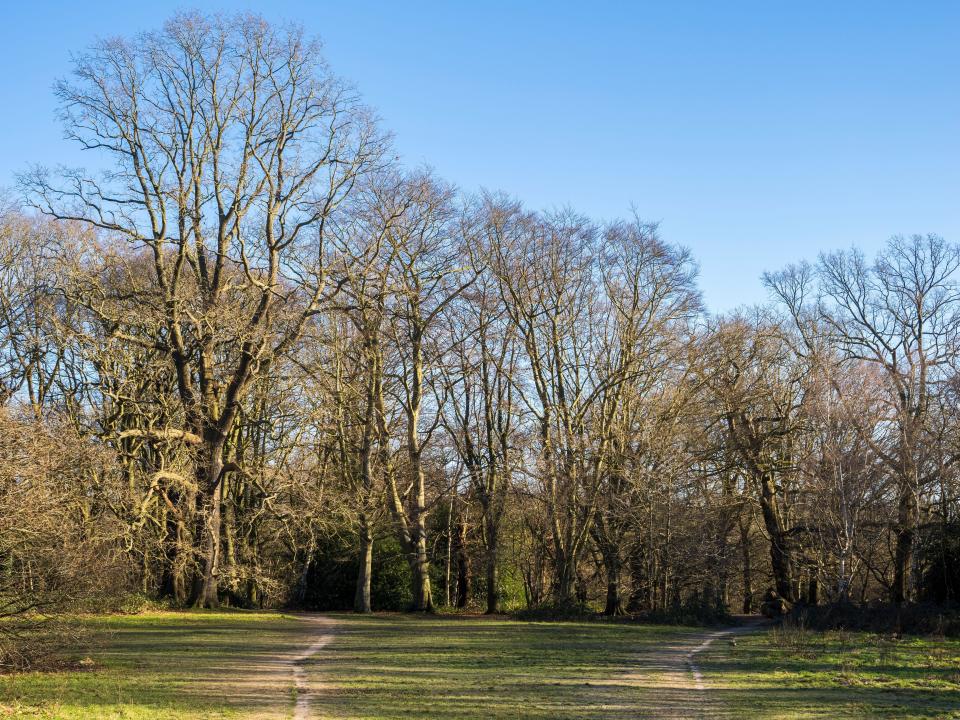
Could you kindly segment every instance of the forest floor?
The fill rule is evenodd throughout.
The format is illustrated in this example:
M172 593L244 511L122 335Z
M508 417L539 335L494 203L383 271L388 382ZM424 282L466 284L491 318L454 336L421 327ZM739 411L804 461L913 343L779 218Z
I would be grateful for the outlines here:
M55 671L0 675L0 718L165 720L354 718L359 719L428 718L439 720L478 718L512 719L758 717L782 718L871 717L960 718L960 641L907 640L893 641L866 634L740 629L735 640L725 631L612 622L523 622L487 617L331 614L327 616L242 612L154 612L138 615L88 618L82 625L90 632L89 645L74 664Z

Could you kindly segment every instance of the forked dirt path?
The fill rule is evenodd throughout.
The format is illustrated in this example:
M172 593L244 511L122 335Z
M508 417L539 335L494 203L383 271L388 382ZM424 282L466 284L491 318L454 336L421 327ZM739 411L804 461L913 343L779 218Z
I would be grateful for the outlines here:
M714 643L747 633L758 632L767 626L766 620L749 618L740 625L724 629L680 637L676 641L661 645L638 656L622 680L625 684L646 689L650 701L644 717L663 719L671 718L718 718L725 717L722 705L713 697L704 680L698 661L698 655Z
M316 615L298 614L297 616L307 624L311 631L307 638L311 642L304 649L291 657L288 662L294 681L296 696L293 716L294 720L308 720L311 716L311 708L315 699L323 688L315 683L311 686L305 665L310 658L315 655L332 641L335 633L334 622L328 618Z
M636 706L620 704L629 689L643 689L645 701L639 717L661 719L727 718L723 707L705 682L698 661L698 656L715 642L728 640L734 636L761 631L767 626L767 621L755 618L746 618L737 626L679 637L672 642L664 643L637 656L624 673L617 675L604 684L602 701L611 718L638 718ZM298 618L304 622L307 630L304 637L306 645L285 657L283 662L293 679L296 691L293 720L308 720L316 710L315 704L325 687L315 679L311 684L307 667L309 660L333 641L336 631L334 620L319 615L297 614Z

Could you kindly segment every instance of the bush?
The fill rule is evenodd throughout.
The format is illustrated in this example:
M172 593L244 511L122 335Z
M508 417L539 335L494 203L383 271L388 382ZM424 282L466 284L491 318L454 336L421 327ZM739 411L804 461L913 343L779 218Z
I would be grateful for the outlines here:
M348 538L337 535L324 538L318 543L308 575L302 602L304 608L314 610L352 610L358 564L356 554L356 547L351 544Z
M514 611L510 616L517 620L530 621L570 621L592 619L598 618L599 614L586 606L574 603L561 605L547 603L531 608L525 608Z
M358 570L357 548L350 540L338 535L326 538L318 546L307 580L307 588L303 598L303 606L307 609L325 611L333 610L348 611L353 609L356 581ZM411 603L410 574L409 567L395 538L389 537L374 542L371 585L371 604L374 610L393 611L406 610Z
M109 460L76 434L69 425L16 418L0 410L0 600L0 667L19 669L36 665L73 638L69 614L108 608L127 591L129 577L123 554L114 553L119 529L109 513L100 512L87 489L93 481L101 487L108 486L113 472Z
M918 564L922 569L920 573L919 596L921 600L933 603L955 603L960 601L960 521L954 521L949 523L933 525L922 533L918 545L917 556Z
M151 611L160 611L169 610L175 607L171 598L155 599L141 592L131 592L114 598L112 604L99 608L100 610L125 615L135 615Z
M820 606L797 607L784 622L795 622L802 617L804 624L815 630L852 630L891 634L906 634L960 637L960 605L950 604L921 603L898 606L891 604L877 604L861 606L849 603Z
M796 655L807 658L811 657L814 653L814 634L808 626L806 613L801 611L785 617L781 623L771 631L771 638L774 645Z
M411 582L412 578L410 568L397 540L391 537L375 543L371 587L371 604L374 610L395 611L408 610L412 602Z
M635 614L635 618L647 622L659 624L697 625L708 625L729 624L733 619L726 608L695 595L685 601L665 609L645 611Z

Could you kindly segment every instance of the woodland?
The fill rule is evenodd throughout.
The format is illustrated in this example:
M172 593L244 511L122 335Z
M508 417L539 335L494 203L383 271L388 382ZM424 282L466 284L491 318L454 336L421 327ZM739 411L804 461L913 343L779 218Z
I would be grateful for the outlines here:
M171 607L502 613L531 617L596 614L692 622L739 613L839 606L849 613L935 611L941 628L960 630L955 609L960 581L960 247L932 233L893 237L876 255L841 248L765 274L769 303L715 316L701 302L696 258L636 214L601 223L570 208L542 212L501 191L465 193L429 169L402 165L374 111L325 64L318 44L295 27L272 26L259 18L183 14L153 33L102 41L74 57L72 74L54 87L65 133L89 158L89 169L30 167L4 197L0 216L0 665L25 668L50 642L36 626L75 614L156 603Z

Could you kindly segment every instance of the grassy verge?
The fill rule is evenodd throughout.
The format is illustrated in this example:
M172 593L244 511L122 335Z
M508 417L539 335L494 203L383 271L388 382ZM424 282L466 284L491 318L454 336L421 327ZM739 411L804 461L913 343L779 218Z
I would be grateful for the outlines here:
M709 686L728 710L736 717L796 718L960 718L960 641L913 638L898 640L870 633L841 631L822 633L796 628L788 628L739 638L735 646L720 640L699 658Z
M434 720L451 720L455 718L527 719L622 718L645 717L657 700L650 688L625 677L640 653L649 652L659 644L690 632L682 628L594 622L539 623L483 618L422 618L402 616L338 617L339 631L333 644L315 656L310 666L311 678L325 689L315 706L319 717L347 717L359 720L385 720L428 717Z
M292 618L266 613L218 612L168 613L89 618L83 621L94 643L76 658L90 658L68 671L0 675L0 717L52 719L196 720L218 718L289 718L292 705L293 683L289 667L283 663L283 653L292 653L303 645L303 624Z

